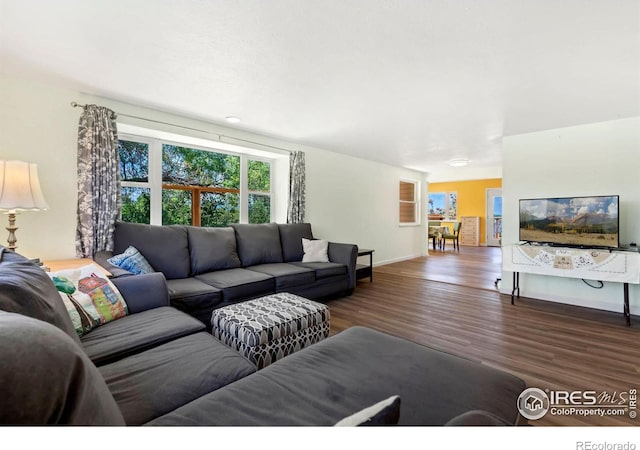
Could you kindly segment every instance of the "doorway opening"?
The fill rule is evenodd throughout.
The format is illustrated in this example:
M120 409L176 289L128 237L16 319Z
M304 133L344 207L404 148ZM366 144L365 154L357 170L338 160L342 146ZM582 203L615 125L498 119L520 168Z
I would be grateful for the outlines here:
M502 223L502 189L498 188L490 188L486 190L486 232L485 241L487 246L497 247L501 247Z

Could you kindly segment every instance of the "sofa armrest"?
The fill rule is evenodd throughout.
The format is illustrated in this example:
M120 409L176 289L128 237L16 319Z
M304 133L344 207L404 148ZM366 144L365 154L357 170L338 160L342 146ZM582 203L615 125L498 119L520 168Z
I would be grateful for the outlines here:
M357 245L351 244L336 243L330 242L328 249L328 254L330 262L338 263L347 265L349 278L349 289L354 289L356 284L356 264L358 249Z
M113 256L113 252L109 251L100 251L94 254L93 260L102 267L112 274L112 278L116 278L126 276L131 276L135 274L112 264L107 261Z
M112 281L121 293L126 301L130 314L165 306L170 306L170 302L168 290L165 278L163 274L159 272L112 279Z

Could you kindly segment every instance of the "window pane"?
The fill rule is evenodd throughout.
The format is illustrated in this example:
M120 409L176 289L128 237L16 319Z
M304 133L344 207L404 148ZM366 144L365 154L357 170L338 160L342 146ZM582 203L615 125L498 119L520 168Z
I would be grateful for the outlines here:
M265 162L249 160L248 163L248 191L270 192L270 164ZM260 221L255 223L261 223Z
M410 182L406 182L400 181L400 201L415 201L415 184Z
M428 215L440 215L444 216L446 209L446 193L428 193Z
M195 186L216 187L236 189L240 189L240 157L207 151L163 144L162 167L162 177L163 183L170 184Z
M122 205L122 221L126 222L150 224L150 189L146 188L130 187L124 187L121 189Z
M448 209L448 218L451 220L456 220L457 216L457 193L453 192L449 192Z
M238 223L240 211L239 204L239 194L231 193L216 193L206 192L201 194L201 226L216 227L225 227L232 223Z
M415 211L415 203L406 203L402 202L400 205L400 215L399 219L400 223L412 223L416 222Z
M493 198L493 216L496 217L502 217L502 198L501 196L497 196Z
M148 182L148 144L130 141L119 140L118 144L120 171L121 181Z
M162 194L162 225L182 224L189 225L192 223L192 206L191 191L185 190L177 190L163 189Z
M271 221L270 206L270 196L266 195L249 194L249 203L248 207L249 223L253 224L264 223L268 223Z
M502 218L500 217L494 217L493 220L493 233L492 237L495 239L500 239L502 234Z

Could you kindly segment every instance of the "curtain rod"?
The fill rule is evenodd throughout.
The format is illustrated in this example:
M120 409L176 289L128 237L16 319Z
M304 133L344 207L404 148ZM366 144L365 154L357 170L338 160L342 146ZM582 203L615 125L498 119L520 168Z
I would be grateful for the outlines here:
M156 120L122 113L117 113L118 116L122 116L141 120L156 123L189 130L203 133L215 136L220 140L220 138L225 138L247 143L253 144L257 145L287 152L290 154L294 152L293 151L286 149L249 140L228 136L221 134L195 128L179 125L173 124L166 122ZM80 104L74 101L73 100L70 104L73 108L77 107L86 108L87 105Z

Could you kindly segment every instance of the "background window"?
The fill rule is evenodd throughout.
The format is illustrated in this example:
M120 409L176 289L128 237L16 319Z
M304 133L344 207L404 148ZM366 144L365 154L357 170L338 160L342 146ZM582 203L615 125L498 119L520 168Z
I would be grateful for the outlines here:
M122 183L122 220L128 222L162 224L166 225L177 224L216 227L222 227L234 223L266 223L272 221L271 162L253 159L246 154L231 154L167 143L157 139L131 137L119 140L120 171Z
M418 207L418 195L419 189L417 181L402 181L401 179L399 186L399 224L419 224Z
M121 181L122 220L126 222L141 223L149 224L151 207L150 200L151 191L149 181L149 146L147 143L123 140L118 141L119 161L119 165Z
M269 162L250 160L248 162L248 223L268 223L271 219L271 197L270 193L271 189L271 172Z
M226 226L231 223L239 223L240 163L239 156L166 144L162 146L162 221L163 225L174 224L189 224L197 226Z
M428 216L429 220L440 220L455 221L457 218L457 192L433 192L428 194Z

